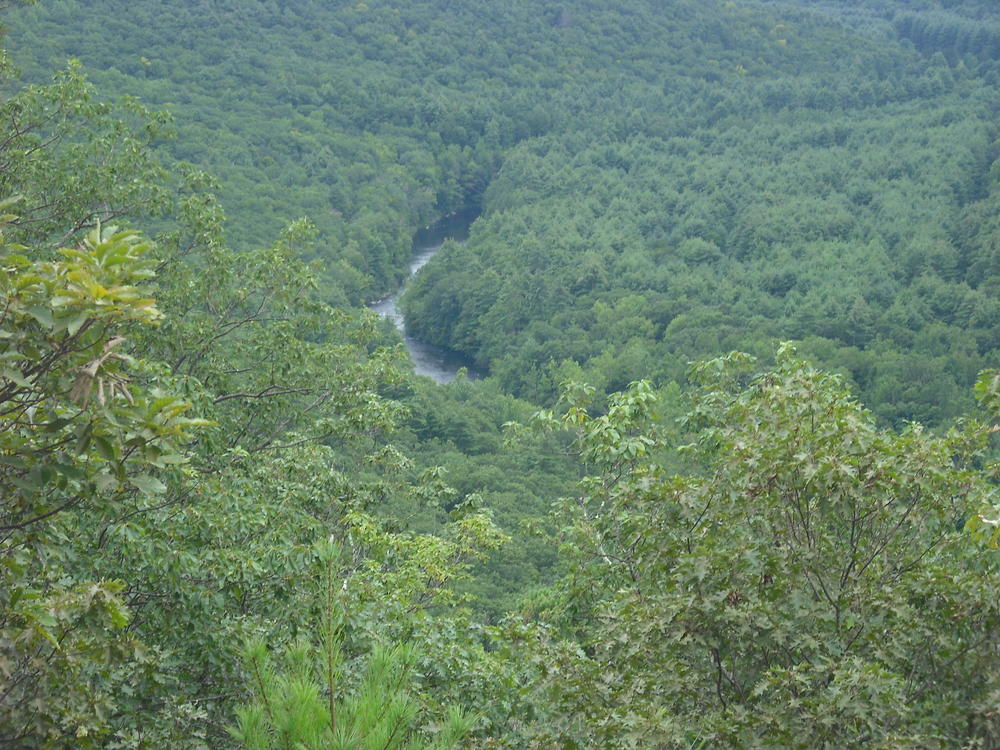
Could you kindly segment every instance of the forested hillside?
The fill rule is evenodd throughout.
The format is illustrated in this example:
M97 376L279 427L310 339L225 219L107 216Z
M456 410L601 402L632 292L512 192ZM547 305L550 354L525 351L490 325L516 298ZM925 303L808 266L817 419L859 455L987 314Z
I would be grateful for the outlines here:
M888 2L709 4L685 1L630 4L627 13L592 3L544 9L530 2L335 6L316 2L143 4L47 2L17 18L12 46L30 78L40 79L67 57L78 57L102 86L172 110L180 136L167 147L173 156L205 167L222 180L228 234L239 247L274 233L289 218L307 214L317 225L326 299L354 302L380 294L399 277L412 228L465 205L481 205L484 215L469 244L425 273L405 307L413 330L433 342L466 352L516 394L548 401L563 378L578 375L613 391L640 376L682 380L686 361L732 348L766 353L778 338L800 338L808 355L849 375L869 405L890 424L912 419L936 425L970 407L967 394L975 372L996 359L1000 309L995 288L1000 271L988 218L996 213L997 27L988 3L901 5Z
M861 3L850 0L763 0L779 6L796 6L812 10L849 25L857 31L882 39L897 37L911 42L919 49L928 54L940 52L954 62L969 54L984 59L997 59L1000 55L1000 26L997 21L995 5L989 0L916 0L904 4L888 0L867 0Z
M829 50L823 63L802 53L817 42L795 42L809 28L807 18L792 16L756 35L784 53L720 71L719 80L705 82L695 67L657 68L655 80L616 93L617 112L634 120L614 127L598 118L574 120L574 132L531 139L512 149L485 195L483 216L466 247L456 248L419 279L406 308L415 328L432 340L470 352L515 392L546 400L565 377L579 377L614 390L641 376L680 380L687 360L734 348L765 353L776 337L798 338L811 356L848 374L876 413L893 423L910 418L933 424L958 413L975 372L998 357L995 229L981 226L996 209L996 63L973 58L952 67L941 54L925 59L900 45L821 30ZM837 72L827 64L832 56L846 65Z
M1000 12L989 0L640 0L624 3L460 0L336 3L317 0L45 0L4 3L0 76L0 745L30 748L445 748L941 747L1000 748L1000 462L1000 47ZM440 385L416 376L394 329L362 306L400 283L417 227L469 208L479 212L467 242L448 242L411 283L403 300L410 330L473 357L490 376Z

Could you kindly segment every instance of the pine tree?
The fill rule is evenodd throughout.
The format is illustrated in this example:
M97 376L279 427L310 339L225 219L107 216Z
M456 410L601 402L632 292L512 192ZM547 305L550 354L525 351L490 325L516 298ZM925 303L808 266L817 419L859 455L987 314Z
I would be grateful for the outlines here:
M335 567L341 551L331 542L321 546L320 554L326 565L326 596L318 651L309 640L301 639L286 650L280 665L276 665L263 639L254 639L245 646L244 659L254 700L237 710L238 725L229 731L248 750L446 750L457 746L458 741L471 729L472 721L455 708L449 709L433 740L426 739L414 729L421 707L408 688L419 652L410 644L377 644L369 654L356 688L348 689L344 651L344 629L335 590Z

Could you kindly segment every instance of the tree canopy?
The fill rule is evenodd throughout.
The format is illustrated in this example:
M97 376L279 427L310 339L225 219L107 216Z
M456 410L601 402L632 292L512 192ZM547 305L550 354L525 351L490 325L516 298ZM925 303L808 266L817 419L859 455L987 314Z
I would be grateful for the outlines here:
M52 0L8 11L8 44L23 73L0 61L0 743L18 747L177 748L1000 747L1000 496L1000 398L996 8L982 0L874 0L539 4L477 0L333 4L307 0L182 3ZM410 330L476 358L490 377L439 386L415 375L395 330L362 306L402 279L416 228L468 207L481 211L466 242L447 242L403 297Z

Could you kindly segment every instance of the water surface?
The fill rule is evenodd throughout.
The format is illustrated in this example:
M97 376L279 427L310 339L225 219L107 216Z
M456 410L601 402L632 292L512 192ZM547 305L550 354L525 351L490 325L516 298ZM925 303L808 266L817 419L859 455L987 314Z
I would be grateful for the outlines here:
M481 376L468 358L461 353L425 342L407 333L404 318L398 308L398 301L406 286L406 282L389 296L371 305L371 309L390 319L401 333L407 350L413 360L416 374L430 376L436 383L445 383L453 381L459 369L466 368L469 379L476 379ZM408 281L438 252L446 239L464 241L468 236L469 227L478 214L474 210L454 214L418 231L414 236L413 251L409 265Z

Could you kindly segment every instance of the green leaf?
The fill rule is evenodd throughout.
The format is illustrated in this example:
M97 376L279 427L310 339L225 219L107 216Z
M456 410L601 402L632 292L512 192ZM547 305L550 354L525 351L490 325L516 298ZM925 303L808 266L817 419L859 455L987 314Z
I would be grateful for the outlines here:
M28 380L17 370L7 368L1 371L0 372L0 376L13 382L17 385L23 388L32 388L33 384Z
M55 327L51 309L43 306L33 306L27 309L27 313L33 317L37 321L44 326L51 328Z
M36 482L30 481L26 478L18 477L12 477L8 480L10 482L24 491L31 494L35 493L40 489L40 485Z
M88 319L89 315L85 312L81 312L70 320L67 324L67 332L72 336L76 334Z
M99 435L94 435L92 439L100 455L105 459L109 461L117 461L117 454L114 445L104 437Z
M76 454L79 455L85 452L90 446L94 426L92 422L88 422L77 429L77 441L75 449Z
M10 466L16 469L23 469L26 465L23 459L17 456L7 455L0 455L0 464Z
M56 432L72 423L71 419L63 417L59 417L45 424L44 429L47 432Z
M166 491L166 486L159 480L147 474L141 474L128 479L129 483L136 487L143 493L148 495L157 494L161 494Z

